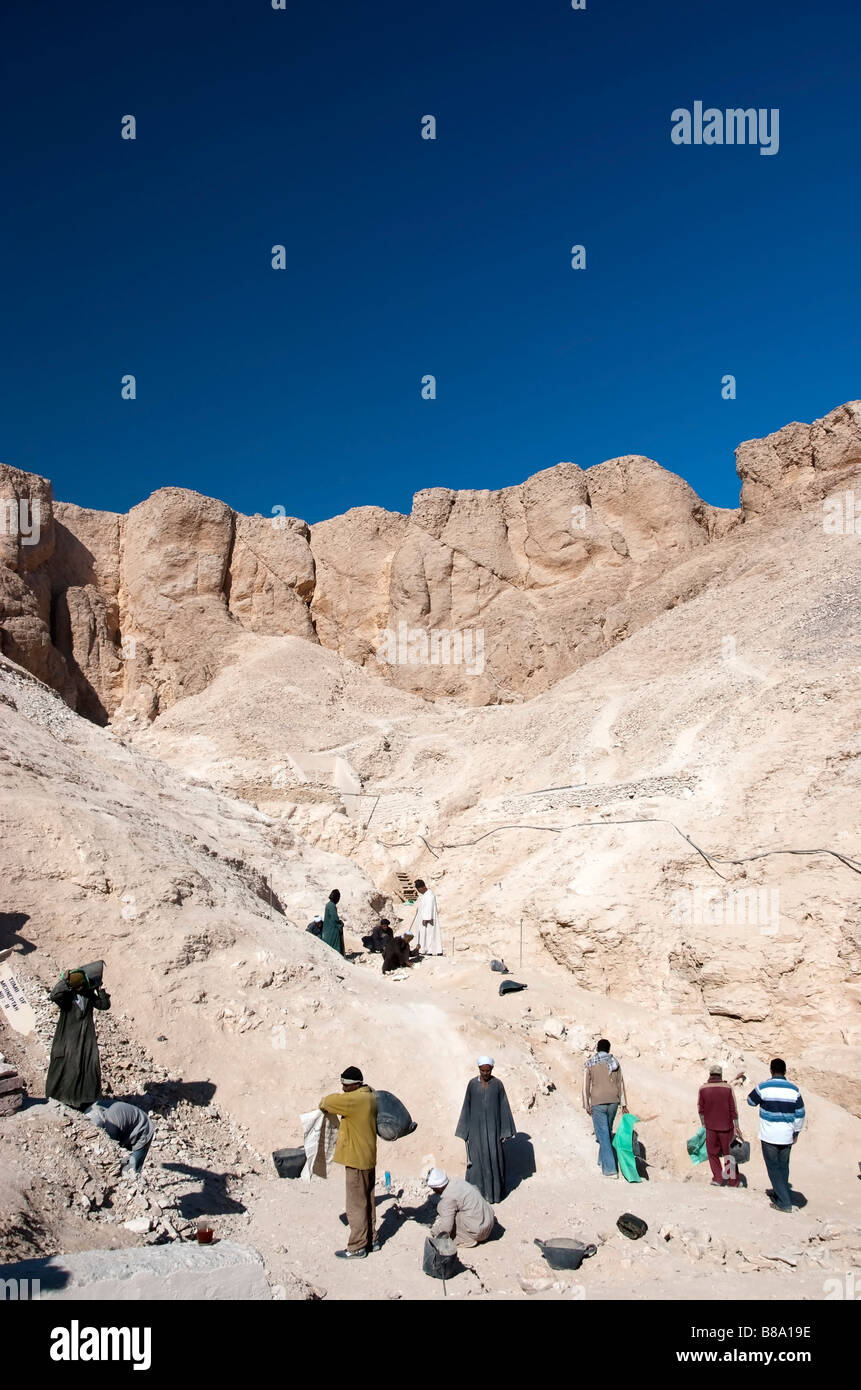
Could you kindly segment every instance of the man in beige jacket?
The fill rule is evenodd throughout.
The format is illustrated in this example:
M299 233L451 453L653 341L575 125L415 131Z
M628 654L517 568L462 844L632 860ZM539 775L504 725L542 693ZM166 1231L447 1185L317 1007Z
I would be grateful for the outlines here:
M448 1235L459 1247L471 1247L488 1240L495 1223L495 1215L493 1209L476 1187L462 1179L449 1179L442 1169L432 1169L427 1178L428 1185L432 1192L440 1195L437 1218L431 1230L431 1235Z

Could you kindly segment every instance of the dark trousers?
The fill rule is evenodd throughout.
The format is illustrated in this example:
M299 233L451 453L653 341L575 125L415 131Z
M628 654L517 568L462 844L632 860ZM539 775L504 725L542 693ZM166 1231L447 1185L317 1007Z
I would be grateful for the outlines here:
M792 1144L775 1144L762 1141L761 1144L764 1161L773 1192L775 1204L784 1209L791 1209L792 1202L789 1177L790 1157Z
M734 1130L722 1131L706 1129L706 1149L712 1174L715 1181L723 1182L723 1174L721 1156L730 1154L730 1144L734 1134ZM728 1180L727 1186L735 1187L739 1185L739 1178L737 1173L735 1178Z
M367 1249L373 1243L375 1235L375 1169L363 1170L346 1166L346 1213L350 1229L350 1236L347 1249L351 1252Z

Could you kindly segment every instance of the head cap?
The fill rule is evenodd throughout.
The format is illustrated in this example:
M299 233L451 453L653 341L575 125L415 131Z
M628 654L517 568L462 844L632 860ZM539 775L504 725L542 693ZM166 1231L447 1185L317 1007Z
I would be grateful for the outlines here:
M444 1170L437 1168L432 1168L428 1174L427 1179L427 1185L432 1188L441 1188L448 1184L448 1178Z
M351 1084L363 1084L363 1074L356 1066L350 1066L341 1075L340 1079L342 1083Z

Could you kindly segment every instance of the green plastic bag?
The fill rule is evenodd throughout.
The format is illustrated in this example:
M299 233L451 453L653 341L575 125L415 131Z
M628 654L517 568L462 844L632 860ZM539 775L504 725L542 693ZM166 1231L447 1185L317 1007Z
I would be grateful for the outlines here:
M698 1164L707 1160L706 1143L706 1131L704 1127L700 1127L696 1134L687 1141L686 1145L692 1164Z
M627 1182L637 1183L642 1180L637 1168L632 1139L633 1130L640 1118L632 1114L628 1113L623 1115L612 1140L616 1154L620 1172Z

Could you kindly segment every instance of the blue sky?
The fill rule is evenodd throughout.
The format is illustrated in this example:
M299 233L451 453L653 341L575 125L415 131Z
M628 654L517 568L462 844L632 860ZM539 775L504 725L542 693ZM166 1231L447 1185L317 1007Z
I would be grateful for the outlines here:
M5 0L2 28L4 159L0 268L3 331L0 382L0 460L51 477L58 498L123 511L163 484L190 487L251 513L281 507L312 522L364 503L406 512L420 487L501 488L564 459L586 467L622 453L645 453L684 476L708 502L736 505L735 444L860 396L858 60L861 8L846 0L588 2L579 12L567 0L291 1L283 13L266 0L80 5ZM670 113L699 99L708 106L780 109L780 152L762 156L757 146L674 146ZM571 270L570 246L586 245L586 270ZM287 270L271 269L271 246L287 246ZM436 116L437 140L421 140L421 116ZM135 374L137 399L121 400L123 374ZM125 114L137 119L136 141L120 139ZM736 376L737 399L722 400L721 379ZM436 376L437 399L421 399L424 375Z

